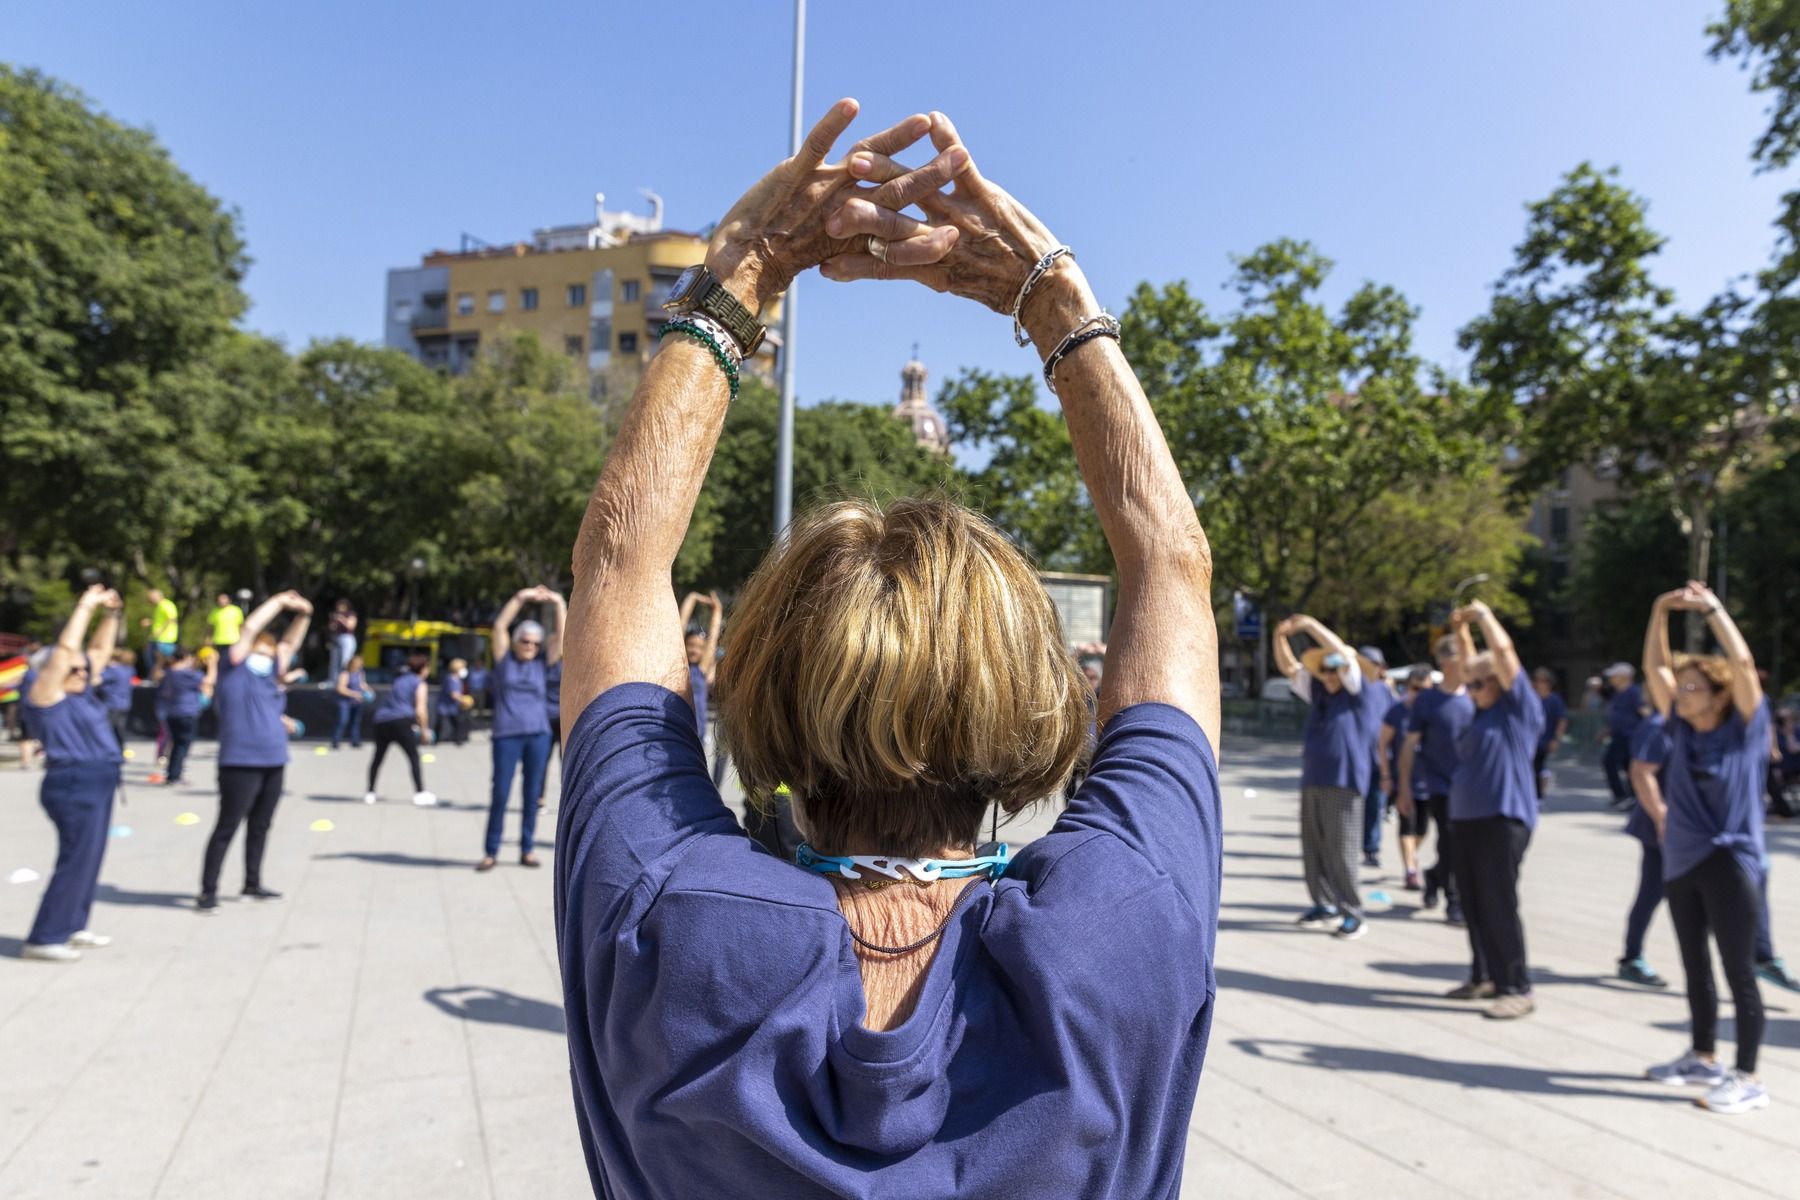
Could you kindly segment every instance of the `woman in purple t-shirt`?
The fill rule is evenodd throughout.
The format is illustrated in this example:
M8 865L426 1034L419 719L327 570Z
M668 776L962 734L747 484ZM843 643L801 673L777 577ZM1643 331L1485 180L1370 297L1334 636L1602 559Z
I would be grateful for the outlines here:
M1665 896L1682 957L1692 1028L1692 1048L1672 1062L1651 1067L1648 1077L1670 1084L1702 1084L1709 1089L1695 1101L1711 1111L1735 1115L1768 1105L1769 1095L1755 1072L1765 1018L1756 975L1756 941L1760 905L1758 888L1765 862L1762 787L1770 736L1768 713L1750 648L1716 596L1703 584L1693 582L1656 600L1645 636L1644 678L1654 710L1665 716L1670 750L1660 780L1664 808L1661 833ZM1716 941L1735 1008L1736 1069L1726 1070L1716 1058L1717 1001L1708 939ZM1669 649L1667 621L1676 612L1703 612L1723 656L1673 655Z
M43 743L47 766L41 787L39 802L57 829L58 851L54 868L20 957L55 962L79 961L82 948L106 946L111 939L87 929L106 843L122 756L95 685L97 673L110 658L117 641L122 603L116 591L97 584L86 589L37 675L21 699L33 716L34 731ZM84 651L82 643L97 612L100 618Z
M535 831L550 753L551 736L547 705L547 668L561 660L567 608L562 596L548 587L538 586L520 590L500 611L492 627L493 668L489 685L494 707L492 728L492 784L483 855L475 869L482 873L497 866L514 773L522 772L520 864L533 869L541 865L535 850ZM513 623L525 603L549 604L554 614L554 629L550 631L536 619Z
M646 367L579 530L562 697L569 722L556 862L556 918L577 1118L595 1192L609 1196L1065 1196L1101 1200L1175 1195L1210 1024L1221 859L1216 747L1220 716L1209 550L1194 504L1107 317L1071 256L1031 214L977 172L953 125L940 114L914 116L857 144L844 162L823 161L857 111L847 100L721 220L707 257L676 289L663 348ZM990 808L1012 813L1056 792L1086 752L1091 709L1051 600L1026 557L991 523L949 500L846 501L819 505L788 529L739 596L717 680L719 727L755 806L786 785L805 844L786 862L751 841L706 773L671 574L745 359L762 335L756 319L799 273L816 266L830 279L908 276L1017 317L1061 403L1075 458L1119 570L1120 594L1098 701L1099 738L1084 782L1050 832L1015 854L980 842ZM929 133L938 155L911 172L890 159Z

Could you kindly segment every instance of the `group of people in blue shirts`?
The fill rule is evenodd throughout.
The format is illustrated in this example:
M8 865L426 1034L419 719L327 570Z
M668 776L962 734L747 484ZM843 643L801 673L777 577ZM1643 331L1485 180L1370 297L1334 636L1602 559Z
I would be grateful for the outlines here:
M1433 648L1437 671L1415 667L1400 698L1387 689L1378 650L1352 651L1335 633L1308 616L1293 616L1276 629L1277 663L1309 706L1301 778L1302 859L1312 905L1297 922L1351 940L1366 932L1356 883L1358 804L1392 794L1398 813L1408 889L1421 889L1427 910L1444 897L1449 922L1468 927L1471 974L1449 997L1491 1001L1484 1015L1509 1020L1535 1012L1517 891L1520 866L1538 822L1548 759L1567 732L1567 712L1548 671L1528 680L1506 631L1488 607L1478 601L1452 614L1453 631ZM1654 908L1666 898L1682 956L1691 1020L1691 1047L1675 1060L1648 1068L1647 1078L1675 1086L1700 1085L1696 1103L1710 1111L1737 1115L1769 1103L1755 1067L1764 1025L1758 978L1800 990L1800 983L1774 953L1769 934L1763 797L1777 736L1750 650L1721 603L1703 584L1691 583L1658 599L1645 638L1643 687L1628 664L1614 666L1605 771L1626 788L1627 828L1644 848L1640 884L1628 920L1620 977L1646 986L1668 986L1643 960L1643 936ZM1716 1056L1717 999L1709 955L1717 943L1738 1022L1735 1066L1727 1069ZM1668 616L1685 611L1703 612L1721 653L1674 655L1668 650ZM1438 829L1438 863L1421 874L1414 856L1433 823ZM1304 634L1316 644L1297 657L1287 639Z

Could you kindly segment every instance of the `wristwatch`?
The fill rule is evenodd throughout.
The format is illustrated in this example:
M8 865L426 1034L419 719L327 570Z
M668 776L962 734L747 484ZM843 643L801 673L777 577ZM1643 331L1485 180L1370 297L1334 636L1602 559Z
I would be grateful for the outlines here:
M767 328L702 263L687 268L678 279L664 307L667 311L677 314L699 313L715 320L729 333L745 359L753 355L764 339Z

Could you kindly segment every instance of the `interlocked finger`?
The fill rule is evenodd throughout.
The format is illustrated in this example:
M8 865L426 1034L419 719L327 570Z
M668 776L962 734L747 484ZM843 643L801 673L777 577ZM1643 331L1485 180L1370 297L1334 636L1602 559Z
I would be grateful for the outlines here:
M864 197L867 201L883 208L898 211L937 191L956 177L971 161L965 148L957 145L941 153L925 166L884 184Z
M887 155L865 150L854 151L848 161L851 174L857 178L875 184L882 184L901 177L912 169Z
M872 235L887 240L900 240L911 237L927 227L921 222L889 209L880 207L865 199L854 198L847 201L828 223L828 232L837 237L853 237L859 235Z
M837 102L811 130L794 160L795 166L802 172L810 172L823 162L837 140L853 121L858 111L857 101L846 99Z
M853 152L870 151L883 156L893 156L925 137L931 128L931 119L923 114L915 114L885 130L858 141L853 147Z

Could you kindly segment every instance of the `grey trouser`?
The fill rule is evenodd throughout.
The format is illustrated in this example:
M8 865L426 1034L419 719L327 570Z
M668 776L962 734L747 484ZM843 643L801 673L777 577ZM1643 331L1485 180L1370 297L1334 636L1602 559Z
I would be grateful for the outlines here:
M1363 818L1361 793L1345 787L1302 787L1301 792L1301 836L1304 879L1312 901L1316 906L1331 907L1348 916L1363 916L1358 881Z

